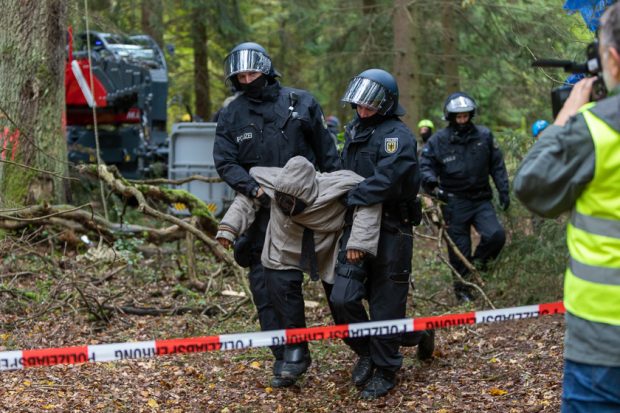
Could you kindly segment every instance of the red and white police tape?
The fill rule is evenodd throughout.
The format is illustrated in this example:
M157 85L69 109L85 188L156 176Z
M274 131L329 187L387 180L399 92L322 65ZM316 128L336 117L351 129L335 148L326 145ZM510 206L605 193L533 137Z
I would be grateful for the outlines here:
M21 369L29 367L111 361L142 358L179 353L189 353L222 350L234 350L328 339L392 334L465 325L505 321L538 317L544 315L565 313L563 302L555 302L542 304L438 316L369 322L329 326L325 327L321 326L307 328L289 329L187 338L90 345L71 347L8 351L0 352L0 371Z

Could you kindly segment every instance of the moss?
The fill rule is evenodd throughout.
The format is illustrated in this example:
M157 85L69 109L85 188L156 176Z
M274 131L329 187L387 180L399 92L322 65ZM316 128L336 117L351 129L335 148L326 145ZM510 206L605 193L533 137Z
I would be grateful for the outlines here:
M170 203L182 202L187 204L188 208L194 216L207 218L213 220L214 218L212 214L209 210L207 204L194 195L184 190L164 188L160 188L165 197L166 201Z
M5 206L23 206L27 198L29 183L36 176L36 172L20 168L10 165L5 165L2 193Z

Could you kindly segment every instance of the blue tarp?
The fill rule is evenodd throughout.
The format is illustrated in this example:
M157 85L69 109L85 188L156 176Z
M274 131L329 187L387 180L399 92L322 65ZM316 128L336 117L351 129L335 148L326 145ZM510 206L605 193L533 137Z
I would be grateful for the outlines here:
M598 27L600 18L607 7L616 2L616 0L566 0L563 8L571 13L580 12L582 17L588 28L590 30L594 32Z

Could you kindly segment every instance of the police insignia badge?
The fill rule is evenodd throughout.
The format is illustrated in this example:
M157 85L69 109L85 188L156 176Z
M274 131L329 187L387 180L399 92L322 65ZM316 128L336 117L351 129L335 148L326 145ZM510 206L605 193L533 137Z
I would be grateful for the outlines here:
M386 153L391 154L395 153L397 151L399 142L399 138L398 137L394 137L392 138L386 138L385 141L385 149Z

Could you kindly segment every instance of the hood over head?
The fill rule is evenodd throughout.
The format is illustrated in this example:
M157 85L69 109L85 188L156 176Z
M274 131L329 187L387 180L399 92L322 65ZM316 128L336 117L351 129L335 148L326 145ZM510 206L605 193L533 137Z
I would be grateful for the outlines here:
M319 190L316 178L316 171L312 163L302 156L295 156L286 163L275 182L275 190L302 200L306 205L310 205L317 199Z

